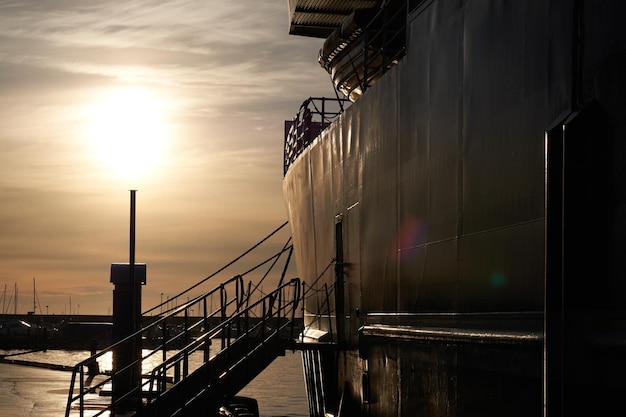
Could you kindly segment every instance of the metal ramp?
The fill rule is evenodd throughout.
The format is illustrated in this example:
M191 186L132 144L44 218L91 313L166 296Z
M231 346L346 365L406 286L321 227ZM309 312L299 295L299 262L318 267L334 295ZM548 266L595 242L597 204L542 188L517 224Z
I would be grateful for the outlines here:
M300 281L295 279L283 284L254 302L250 301L250 286L246 295L242 276L238 275L210 291L187 302L161 316L144 317L145 324L140 331L75 365L72 375L65 416L156 416L217 415L220 406L234 396L275 359L293 346L301 324L295 319L300 297ZM112 371L98 372L102 364L126 356L129 351L141 351L140 358ZM214 311L209 306L215 297L219 297L219 304ZM124 387L123 392L112 390L112 386Z
M141 415L150 416L180 416L217 415L219 407L228 399L233 397L277 357L284 354L285 348L275 336L269 336L268 340L251 342L239 341L233 344L206 363L179 383L166 390L158 397L148 403L142 410Z

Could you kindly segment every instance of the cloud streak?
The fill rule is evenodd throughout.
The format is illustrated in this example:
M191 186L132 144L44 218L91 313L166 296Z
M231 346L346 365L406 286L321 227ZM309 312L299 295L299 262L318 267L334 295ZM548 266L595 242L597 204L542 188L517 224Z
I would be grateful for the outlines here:
M109 91L133 86L148 89L163 100L165 116L173 133L168 156L161 170L138 185L138 261L149 263L149 275L146 305L153 305L160 293L174 294L233 258L286 219L281 193L283 119L289 119L308 95L333 95L327 76L315 63L320 40L289 37L286 5L281 2L152 0L118 1L22 0L0 2L0 129L0 285L29 287L33 276L37 276L41 293L49 294L50 312L61 312L63 299L72 296L81 304L81 312L105 313L110 308L108 272L109 263L124 261L127 256L128 209L127 194L130 184L112 179L105 168L96 163L84 131L89 123L87 108Z

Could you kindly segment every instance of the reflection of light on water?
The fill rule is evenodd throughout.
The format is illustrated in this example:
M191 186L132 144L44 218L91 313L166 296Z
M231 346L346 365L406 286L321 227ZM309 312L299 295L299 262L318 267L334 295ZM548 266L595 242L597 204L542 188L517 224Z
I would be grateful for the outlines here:
M148 373L163 362L162 352L159 351L142 361L142 373ZM192 372L203 364L204 355L202 351L197 351L188 356L188 366L189 372ZM170 350L166 352L166 360L176 355L180 351L176 350ZM152 351L143 349L142 354L144 358ZM173 369L169 369L168 375L173 375Z
M261 416L279 416L288 415L292 417L305 417L309 415L301 362L299 353L286 352L285 356L279 357L254 380L243 389L239 394L257 399ZM90 356L89 351L72 351L50 350L15 356L15 359L61 365L72 367ZM144 373L162 361L162 356L160 351L142 364ZM45 371L54 373L59 375L59 389L64 392L69 386L69 372ZM189 356L189 366L190 372L201 364L203 359L203 352L197 352ZM101 371L110 370L112 365L112 355L108 353L101 357L99 364ZM25 351L0 351L0 355L21 352ZM179 351L167 351L167 358L175 355ZM64 406L67 396L58 394ZM4 414L0 404L0 416ZM144 350L143 355L148 354L149 350ZM28 415L27 410L23 415Z
M0 355L7 355L20 354L12 357L21 361L27 361L72 367L90 357L90 352L86 351L75 351L53 350L35 352L31 352L24 350L0 350ZM148 373L163 362L162 352L158 351L142 362L142 373ZM107 352L98 358L99 371L108 372L112 370L113 366L113 357L112 352ZM202 351L197 351L188 356L188 367L190 373L202 365L204 357ZM166 353L166 360L180 352L177 350L168 350ZM151 350L143 349L142 356L145 357L151 352ZM174 371L173 369L168 369L168 375L172 376ZM217 349L211 352L211 356L217 353Z
M102 371L108 371L112 370L112 352L107 352L107 353L100 357L98 361L99 369Z
M90 357L90 352L84 351L48 350L47 351L31 352L24 350L0 350L0 355L9 355L20 354L11 358L20 360L58 365L62 365L72 367L78 363ZM142 366L142 372L148 372L161 363L163 358L160 351L143 361ZM98 358L99 369L104 372L112 370L113 357L112 352L108 352ZM203 352L196 352L188 357L190 371L197 368L202 364L203 356ZM179 352L176 350L169 350L166 355L167 360ZM152 351L144 349L141 354L145 356Z
M77 363L88 358L91 354L87 351L75 351L51 350L27 353L23 352L30 352L26 350L0 350L0 355L11 355L21 353L20 355L14 356L11 358L20 360L62 365L73 367Z
M160 351L143 360L142 365L142 372L145 373L149 372L164 361ZM113 359L112 352L108 352L98 359L99 369L103 371L111 371L113 368ZM195 353L189 357L190 365L190 369L196 369L201 364L202 356ZM175 355L179 351L167 351L166 359L168 359ZM146 356L152 351L144 349L142 353L143 358Z

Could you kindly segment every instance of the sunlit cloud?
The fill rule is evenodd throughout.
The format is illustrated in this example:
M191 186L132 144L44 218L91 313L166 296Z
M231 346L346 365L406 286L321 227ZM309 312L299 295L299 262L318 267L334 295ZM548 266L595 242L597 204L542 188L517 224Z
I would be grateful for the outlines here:
M289 37L285 2L159 0L124 1L23 0L0 2L0 134L0 284L30 288L33 276L37 278L40 295L49 294L50 312L60 313L62 302L72 295L83 311L105 312L111 306L106 296L112 289L107 274L111 262L123 262L128 255L128 182L112 179L111 168L97 162L85 129L91 122L87 114L106 92L137 87L160 99L159 110L171 135L157 174L145 179L137 195L137 260L148 263L149 276L145 294L176 293L175 289L199 279L231 259L286 219L281 195L283 120L291 117L305 98L312 95L332 95L328 76L315 63L321 40ZM100 130L115 132L120 123L114 125Z

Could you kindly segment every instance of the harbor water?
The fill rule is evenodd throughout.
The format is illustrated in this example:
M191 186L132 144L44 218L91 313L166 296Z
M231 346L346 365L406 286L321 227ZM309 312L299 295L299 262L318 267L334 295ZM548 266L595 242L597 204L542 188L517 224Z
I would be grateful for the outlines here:
M71 376L72 372L6 363L0 363L0 417L56 417L64 415ZM304 385L300 353L287 352L285 356L278 358L253 381L238 394L254 398L258 401L260 416L308 417L309 413ZM90 355L88 351L74 351L50 350L45 352L31 353L15 356L14 359L50 364L72 366ZM100 369L111 368L106 355ZM0 355L6 355L17 351L0 351Z

